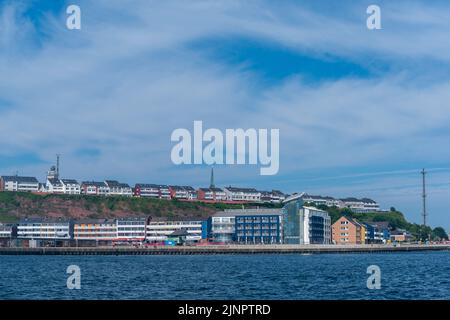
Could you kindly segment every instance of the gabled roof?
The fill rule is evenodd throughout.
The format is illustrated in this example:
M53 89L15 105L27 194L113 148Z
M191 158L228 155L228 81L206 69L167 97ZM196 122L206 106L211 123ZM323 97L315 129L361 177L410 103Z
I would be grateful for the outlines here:
M19 183L38 183L38 180L34 177L16 176L1 176L2 180L7 181L11 181Z
M60 181L64 184L78 184L78 182L74 179L60 179Z
M88 186L103 187L107 187L107 184L106 186L105 182L89 181L84 181L83 180L82 185Z

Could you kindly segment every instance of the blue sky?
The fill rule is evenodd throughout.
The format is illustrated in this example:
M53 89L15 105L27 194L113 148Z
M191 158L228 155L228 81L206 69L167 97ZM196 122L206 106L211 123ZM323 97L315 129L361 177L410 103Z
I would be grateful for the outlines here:
M430 223L450 228L448 202L450 192L450 107L450 41L449 3L445 1L378 1L382 16L382 30L370 31L366 28L366 9L373 1L194 1L25 1L0 1L0 173L31 175L43 180L57 153L62 154L62 176L79 180L114 178L129 182L179 183L203 186L209 184L209 169L204 166L174 166L170 159L170 133L177 128L192 128L194 120L202 120L205 128L280 128L280 172L274 176L259 176L259 166L215 166L217 185L238 185L341 196L365 196L378 200L384 208L395 207L405 212L409 220L420 223L420 168L428 168ZM69 31L65 27L67 4L79 4L82 15L82 30Z

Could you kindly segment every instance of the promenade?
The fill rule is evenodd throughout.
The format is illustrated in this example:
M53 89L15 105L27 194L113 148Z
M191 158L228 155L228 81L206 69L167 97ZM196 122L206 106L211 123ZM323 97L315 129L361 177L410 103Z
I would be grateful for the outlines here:
M221 254L303 254L346 253L377 253L427 251L446 251L450 250L450 244L432 244L430 245L406 244L400 245L220 245L198 246L175 246L177 247L165 246L131 247L59 247L25 248L0 248L0 255L198 255Z

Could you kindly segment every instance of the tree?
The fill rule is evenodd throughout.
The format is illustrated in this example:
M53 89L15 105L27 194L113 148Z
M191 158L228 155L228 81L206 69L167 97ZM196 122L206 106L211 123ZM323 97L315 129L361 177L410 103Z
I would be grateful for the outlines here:
M432 239L437 240L448 240L448 235L445 230L445 229L441 227L437 227L432 230Z

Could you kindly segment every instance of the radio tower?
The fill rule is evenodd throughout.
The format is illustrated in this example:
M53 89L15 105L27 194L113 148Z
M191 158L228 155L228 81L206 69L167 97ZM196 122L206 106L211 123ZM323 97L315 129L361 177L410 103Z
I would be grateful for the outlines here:
M56 154L57 159L55 160L57 160L56 163L56 174L57 178L59 178L60 162L60 154Z
M425 178L426 172L424 168L423 168L421 172L422 176L422 190L423 206L423 210L422 214L423 218L423 226L426 226L427 213L426 210L426 195L425 182Z

